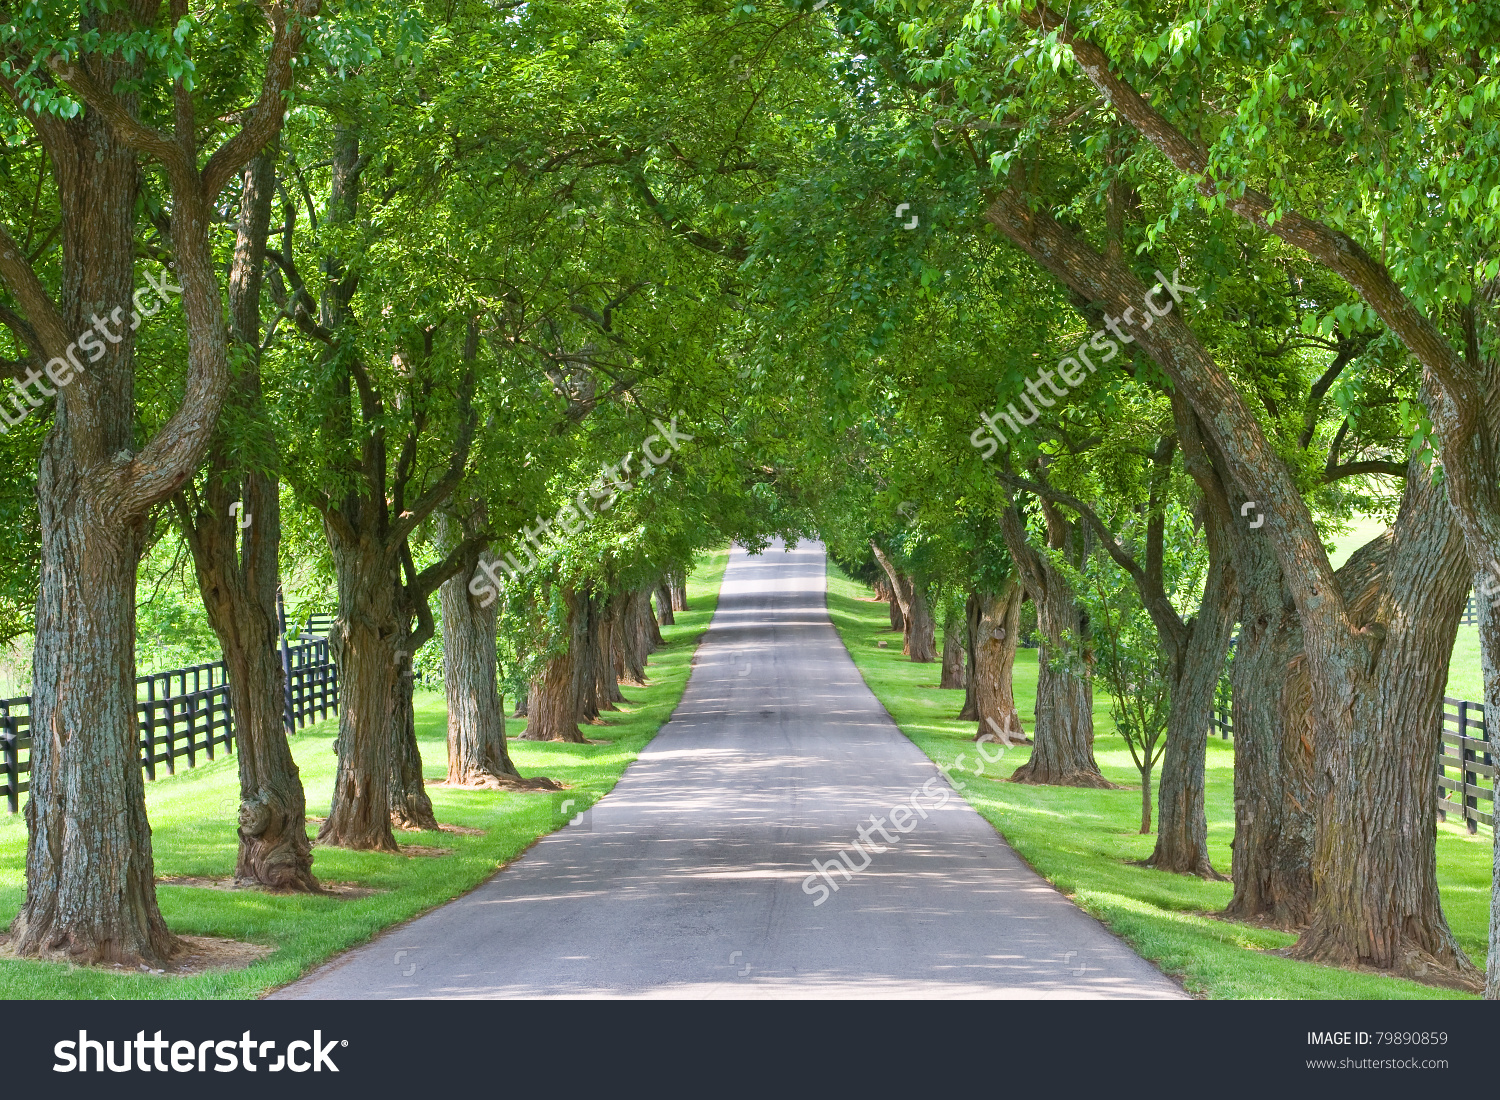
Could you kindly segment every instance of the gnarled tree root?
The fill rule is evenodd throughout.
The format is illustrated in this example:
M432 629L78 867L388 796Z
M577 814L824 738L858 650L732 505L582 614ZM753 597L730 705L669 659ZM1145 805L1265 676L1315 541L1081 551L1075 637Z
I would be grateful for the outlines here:
M1309 930L1292 946L1279 953L1296 960L1408 979L1427 985L1476 993L1484 992L1485 975L1454 944L1434 953L1404 938L1396 945L1388 965L1379 965L1375 959L1359 957L1346 943L1317 935Z

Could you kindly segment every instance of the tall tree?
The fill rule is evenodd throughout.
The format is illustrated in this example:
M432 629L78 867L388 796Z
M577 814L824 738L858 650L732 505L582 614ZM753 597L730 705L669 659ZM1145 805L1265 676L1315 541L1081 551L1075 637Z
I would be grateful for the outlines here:
M146 2L116 9L42 13L5 28L0 85L12 107L46 146L62 211L62 273L56 297L43 285L20 245L0 228L0 276L35 338L35 374L57 384L56 420L44 447L37 487L42 537L42 574L37 616L32 705L34 728L54 731L33 747L26 902L13 928L17 953L129 964L161 962L178 949L157 908L135 724L134 590L147 516L184 486L207 446L230 378L221 294L212 249L215 204L224 185L278 132L309 17L318 13L318 0L267 4L265 36L253 47L265 69L254 104L205 161L200 154L200 111L215 118L218 89L191 79L197 41L184 4ZM132 290L142 154L160 163L173 199L169 231L188 332L188 361L181 404L140 450L136 451L134 336L144 304Z

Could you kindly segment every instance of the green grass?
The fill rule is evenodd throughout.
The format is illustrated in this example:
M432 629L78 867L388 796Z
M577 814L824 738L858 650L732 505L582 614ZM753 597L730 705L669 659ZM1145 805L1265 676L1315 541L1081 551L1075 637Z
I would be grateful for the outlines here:
M712 618L729 553L725 549L707 556L688 581L691 611L678 613L676 626L662 628L669 645L650 657L650 686L624 688L632 703L607 717L607 725L584 727L597 746L511 740L511 754L524 775L547 775L567 785L562 792L498 792L429 788L439 822L483 830L483 835L399 833L398 843L453 849L448 856L406 856L315 847L314 872L323 880L372 887L385 892L350 900L180 886L159 886L159 904L170 929L180 934L224 937L276 947L275 953L246 968L182 978L0 958L0 998L250 998L293 980L335 954L474 888L544 835L567 823L560 804L571 798L570 816L602 798L675 709L686 683L696 643ZM227 878L233 874L237 843L231 818L238 801L237 765L232 757L146 785L157 876ZM304 729L292 742L306 791L309 815L326 815L334 780L333 721ZM26 831L20 814L0 821L0 927L10 923L24 900ZM417 730L427 779L445 777L446 704L439 692L419 692L416 707ZM524 728L524 721L509 721L506 730L513 737Z
M847 578L829 562L828 603L831 616L864 679L906 735L931 758L967 784L966 798L1038 872L1167 972L1182 979L1189 992L1212 998L1351 998L1396 999L1461 998L1467 995L1402 980L1297 962L1267 952L1293 943L1291 934L1220 920L1206 914L1224 910L1232 895L1230 884L1170 874L1133 865L1150 854L1155 838L1139 835L1140 778L1097 693L1095 756L1105 776L1129 789L1104 791L1004 783L1029 754L1027 747L1009 749L997 764L984 764L973 748L974 723L955 720L964 692L938 689L939 664L915 664L901 656L899 635L890 631L886 605L867 601L871 591ZM1438 828L1439 879L1445 911L1457 937L1476 965L1483 966L1487 933L1491 848L1487 829L1475 838L1446 823ZM1233 827L1233 743L1212 738L1208 747L1206 807L1210 853L1215 867L1228 874ZM1019 651L1014 675L1018 708L1029 731L1036 689L1036 650Z

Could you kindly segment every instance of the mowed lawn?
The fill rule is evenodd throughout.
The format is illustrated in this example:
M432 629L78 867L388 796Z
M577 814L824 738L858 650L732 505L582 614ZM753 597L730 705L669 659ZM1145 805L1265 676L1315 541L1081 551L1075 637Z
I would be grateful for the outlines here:
M1095 691L1095 756L1104 774L1125 790L1103 791L1011 784L1005 781L1029 755L1028 747L1009 748L997 764L986 764L973 749L974 723L955 721L964 692L938 689L939 664L914 664L901 655L900 634L890 631L887 605L870 601L871 590L847 578L829 562L827 607L863 678L907 736L931 758L967 784L967 799L1037 871L1195 994L1211 998L1465 998L1469 995L1369 973L1348 971L1293 961L1270 953L1295 941L1292 935L1214 918L1232 898L1231 883L1203 881L1134 865L1151 854L1155 837L1139 835L1140 780L1123 740L1114 732L1104 691ZM1491 838L1486 828L1473 838L1453 823L1438 825L1439 880L1444 909L1458 939L1476 965L1484 967L1489 909ZM1233 743L1213 738L1208 747L1206 805L1211 856L1216 869L1228 875L1233 826ZM1023 649L1017 654L1015 685L1018 707L1028 732L1032 729L1037 672L1036 651Z
M537 743L515 740L525 720L507 720L512 756L523 775L547 775L567 785L562 792L499 792L428 788L439 823L483 831L480 836L447 832L397 833L398 843L428 849L427 854L395 855L315 847L314 871L321 880L377 889L378 893L349 900L192 886L158 886L159 903L169 927L178 934L221 937L272 946L275 952L244 969L181 977L0 958L0 998L251 998L293 980L335 954L474 888L544 835L565 825L570 817L602 798L675 709L685 687L697 642L712 618L729 553L725 549L703 557L688 580L690 612L678 612L676 626L662 628L669 645L650 656L647 687L621 685L630 703L584 731L600 744ZM232 757L146 785L157 877L231 878L236 856L235 814L239 796L236 763ZM330 721L303 730L292 742L306 791L309 815L322 817L329 809L336 759L331 749L337 724ZM20 814L0 818L0 928L9 924L24 902L26 830ZM427 779L440 781L446 774L446 707L441 691L419 691L416 706L417 731Z

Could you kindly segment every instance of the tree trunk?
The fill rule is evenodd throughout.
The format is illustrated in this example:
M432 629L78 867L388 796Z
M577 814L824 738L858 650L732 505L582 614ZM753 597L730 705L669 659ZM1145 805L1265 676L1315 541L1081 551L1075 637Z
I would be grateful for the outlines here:
M623 655L621 617L624 600L620 593L613 593L606 599L600 634L601 659L599 669L600 681L599 688L601 700L608 700L608 709L617 709L614 704L631 702L621 692L619 680L623 664Z
M915 575L905 575L909 588L909 606L904 608L903 653L909 656L913 662L930 663L937 660L935 625L924 587Z
M1301 653L1301 627L1273 551L1265 539L1241 537L1236 540L1237 571L1243 579L1240 631L1230 671L1234 749L1235 828L1231 863L1234 893L1225 915L1236 920L1268 923L1286 930L1304 927L1311 911L1313 887L1311 865L1314 831L1312 777L1312 729L1310 687L1304 663L1299 661L1300 677L1292 676L1289 665Z
M498 694L496 646L496 604L485 607L467 590L472 570L464 570L444 582L440 588L447 720L448 786L483 788L514 787L522 777L509 756L502 702Z
M1151 793L1152 785L1151 780L1153 768L1149 767L1140 769L1141 779L1142 809L1140 835L1149 835L1152 830L1152 800Z
M1019 622L1023 588L1011 577L998 594L986 593L976 595L974 602L977 613L974 631L974 686L976 706L974 717L978 724L975 740L998 740L1006 744L1024 744L1027 739L1015 705L1013 686L1013 667L1019 639Z
M581 606L585 601L573 590L564 590L564 597L568 610L567 634L568 650L547 662L543 674L532 684L528 705L528 724L520 739L537 741L550 740L583 743L587 740L579 729L578 670L579 631L576 624L579 617L587 612Z
M420 644L407 637L404 645L414 651L405 658L395 684L393 700L393 741L389 771L391 825L409 831L435 831L439 829L430 798L426 793L422 762L416 737L413 701L415 679L410 662Z
M644 685L647 681L646 664L650 650L649 633L642 612L642 592L637 590L625 593L622 599L622 611L620 626L623 667L620 678Z
M366 538L348 543L332 525L325 523L338 584L338 612L328 640L338 669L340 693L338 759L331 809L317 836L318 842L358 850L399 851L391 829L391 785L392 751L398 740L394 713L398 688L410 654L398 654L407 633L398 616L399 563Z
M915 575L903 573L896 569L882 550L871 540L871 546L879 563L885 571L895 595L893 606L898 604L902 619L903 641L903 653L914 662L927 663L936 661L935 628L923 585Z
M31 362L80 365L76 334L90 332L93 316L117 319L103 353L73 385L56 387L53 424L42 445L37 480L41 561L33 659L32 725L25 902L11 929L17 955L67 958L77 962L159 966L181 948L158 910L138 741L135 683L135 589L148 514L191 476L209 442L228 380L226 340L202 194L174 193L173 238L188 324L189 369L182 406L138 455L133 326L118 319L131 314L139 163L102 113L91 108L72 120L46 115L36 131L50 156L61 214L61 302L53 304L7 235L0 273L38 338ZM143 63L87 55L77 59L105 89L140 79ZM135 31L133 16L122 10L99 13L93 26L107 35ZM138 112L138 93L127 92L120 100L132 116Z
M574 692L578 701L578 722L583 723L596 723L600 721L600 713L610 705L607 695L599 690L606 659L602 644L601 626L605 611L605 597L594 594L590 585L580 591L578 613L575 618L573 636L575 651L580 657L575 664L576 687Z
M189 487L174 500L183 534L191 550L207 618L220 643L227 675L240 783L236 881L281 890L318 891L306 829L305 799L299 772L288 744L284 713L284 673L278 651L280 620L277 604L280 526L278 481L260 463L275 467L275 434L265 422L258 359L260 290L276 156L273 146L252 162L243 175L240 218L230 282L230 319L235 342L247 352L245 367L236 375L226 404L237 420L252 424L260 460L249 462L242 478L236 472L236 448L245 445L217 431L211 445L202 499ZM237 500L242 504L238 515L230 506ZM236 550L243 532L243 551Z
M1037 609L1038 629L1042 642L1038 656L1038 681L1032 755L1011 777L1013 782L1104 788L1115 786L1102 776L1092 754L1093 731L1087 615L1079 605L1065 577L1046 558L1028 545L1021 516L1012 505L1001 509L1003 533L1020 577ZM1050 542L1055 548L1077 555L1071 528L1046 506Z
M666 641L660 631L660 626L653 612L651 598L653 589L645 588L640 591L639 597L641 613L641 622L646 632L647 652L651 652L666 645Z
M673 612L671 592L669 578L664 575L654 592L657 611L657 617L660 625L675 625L675 617Z
M1229 532L1218 530L1219 522L1211 514L1207 520L1210 558L1208 573L1198 613L1188 624L1178 658L1171 661L1171 684L1166 741L1161 762L1157 842L1145 865L1162 870L1214 879L1223 878L1212 867L1207 847L1207 827L1205 807L1206 749L1214 698L1232 632L1238 595L1236 577L1229 560Z
M1443 495L1416 460L1411 463L1385 585L1362 581L1361 570L1374 571L1376 552L1350 559L1348 586L1365 598L1348 602L1351 620L1385 636L1372 670L1349 668L1357 689L1350 700L1348 725L1338 738L1315 735L1313 772L1316 825L1312 865L1314 896L1307 929L1289 952L1294 958L1340 965L1370 965L1418 980L1478 989L1480 976L1454 939L1441 910L1436 877L1436 792L1431 770L1440 744L1443 697L1454 638L1472 578L1460 531Z
M962 616L951 606L947 611L943 628L943 643L941 651L941 663L940 688L949 689L963 689L965 685L965 642Z
M971 591L967 596L965 606L965 628L964 637L965 677L964 681L965 699L957 718L961 720L977 720L978 716L976 692L976 640L979 634L982 609L981 596Z
M674 612L689 610L687 602L686 583L686 570L676 570L671 575L671 607Z

